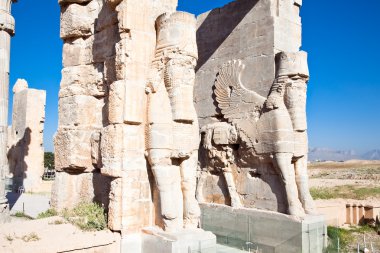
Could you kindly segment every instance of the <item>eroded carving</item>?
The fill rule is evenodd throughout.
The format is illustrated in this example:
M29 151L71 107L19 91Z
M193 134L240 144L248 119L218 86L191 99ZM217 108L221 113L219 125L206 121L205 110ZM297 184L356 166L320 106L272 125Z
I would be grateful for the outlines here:
M245 152L250 154L246 160L242 155L240 162L251 163L259 162L263 159L269 160L280 176L285 188L289 214L302 217L307 213L314 213L315 208L308 187L307 164L306 99L306 90L309 77L307 62L307 55L304 51L295 53L278 53L276 60L277 74L268 97L266 98L253 91L246 89L240 79L245 66L240 60L230 61L222 66L216 79L214 92L218 105L224 117L231 124L236 127L241 145ZM203 145L211 154L215 148L210 144L210 134L206 134L206 139ZM217 143L214 138L214 146L221 148L219 144L231 144L229 143ZM212 125L205 128L216 129ZM229 177L224 174L227 182ZM232 200L230 186L228 186ZM212 157L216 155L208 155Z
M196 172L198 160L199 132L197 117L193 103L193 89L195 77L195 67L197 59L197 50L195 38L195 27L196 21L193 15L181 12L176 12L172 14L165 14L159 17L156 24L157 28L157 42L155 58L152 65L151 76L147 89L149 93L148 116L148 138L147 155L156 181L160 199L160 206L165 230L172 231L183 227L188 228L196 228L199 222L200 210L195 198L196 178Z
M219 122L204 126L201 130L201 134L203 135L203 148L207 151L208 165L208 171L202 171L198 182L197 195L197 200L203 202L204 200L202 189L206 177L205 173L212 171L215 173L222 173L226 183L231 201L231 207L242 207L240 197L237 191L232 166L235 163L236 159L233 145L238 144L238 134L235 127L225 122Z

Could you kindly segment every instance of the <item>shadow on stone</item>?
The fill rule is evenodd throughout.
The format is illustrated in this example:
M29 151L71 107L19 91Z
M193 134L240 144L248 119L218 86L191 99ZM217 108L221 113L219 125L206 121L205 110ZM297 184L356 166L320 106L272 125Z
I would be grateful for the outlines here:
M218 49L227 38L244 18L255 6L258 2L258 0L243 0L241 1L235 1L229 4L232 8L230 9L239 10L232 12L228 10L231 8L223 8L223 10L220 8L211 10L197 31L197 42L199 54L199 58L198 63L196 70L197 71L203 66ZM219 23L218 21L223 14L225 14L225 18L223 23ZM217 32L217 36L210 36L210 33L215 35L215 32ZM206 46L203 42L208 41ZM203 37L207 35L207 40ZM211 48L210 44L214 44Z

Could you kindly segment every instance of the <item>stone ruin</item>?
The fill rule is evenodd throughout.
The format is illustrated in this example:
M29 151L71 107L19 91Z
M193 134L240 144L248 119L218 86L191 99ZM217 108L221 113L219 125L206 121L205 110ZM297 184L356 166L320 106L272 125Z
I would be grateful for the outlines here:
M309 218L316 211L308 189L307 156L306 93L309 76L306 53L301 51L301 20L299 14L302 0L240 0L201 15L197 19L191 14L176 11L177 0L59 0L61 7L61 37L64 41L62 78L59 96L59 126L54 140L57 174L52 196L52 206L58 210L73 207L82 201L96 201L104 206L108 214L108 225L111 230L120 232L125 240L126 252L156 252L155 248L166 247L165 240L178 241L186 253L190 243L202 245L203 251L215 244L215 236L198 229L202 218L202 226L222 237L223 230L233 233L240 229L232 217L256 221L262 218L275 226L280 219L285 230L291 227L294 234L281 233L275 239L286 241L286 236L298 237L287 246L313 248L321 245L305 245L304 226L312 224L323 230L322 218ZM260 227L252 236L263 234L273 238L270 227ZM192 238L184 241L182 231ZM313 239L323 237L318 231Z
M222 8L198 16L197 39L200 57L197 73L195 89L195 103L204 139L201 151L201 178L198 187L198 198L206 202L237 206L251 207L302 216L315 210L308 188L307 179L307 157L306 92L309 75L307 63L307 53L299 51L301 43L300 1L236 1Z
M43 144L45 115L46 95L46 91L28 88L28 83L22 79L18 79L13 88L13 98L12 125L8 129L8 157L9 169L7 177L12 178L12 191L17 192L21 186L25 192L39 192L43 191L41 187L42 185L42 177L44 173L44 148Z
M12 126L8 126L9 96L10 43L11 38L15 33L15 21L11 14L11 6L17 0L0 0L0 223L8 221L9 217L9 209L6 191L11 191L16 192L19 190L31 192L41 192L46 190L42 188L42 177L44 173L44 158L43 135L45 116L46 92L41 90L29 89L26 81L22 79L18 79L13 89L13 103Z
M12 0L0 0L0 223L8 219L8 213L9 209L8 205L8 201L6 197L5 187L6 175L9 169L7 155L7 145L8 137L7 139L8 127L8 111L9 89L9 76L10 54L10 39L15 33L15 21L11 14L11 8Z
M176 11L177 1L106 1L88 1L60 1L62 9L61 26L61 36L64 41L62 78L59 103L59 128L55 138L56 167L57 173L52 202L56 209L72 207L81 201L99 201L108 210L109 228L127 234L140 232L142 228L156 224L168 231L176 231L183 227L198 228L200 213L198 203L195 198L196 174L198 159L198 122L193 102L194 70L198 56L196 44L196 18L192 15Z

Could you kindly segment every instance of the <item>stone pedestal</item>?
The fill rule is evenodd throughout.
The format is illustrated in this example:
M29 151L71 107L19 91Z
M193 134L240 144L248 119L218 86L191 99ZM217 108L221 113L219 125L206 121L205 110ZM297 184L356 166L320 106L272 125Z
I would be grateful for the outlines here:
M215 235L210 232L207 232L201 229L188 229L178 232L164 232L157 228L144 228L142 236L142 244L141 253L187 253L191 252L214 253L216 252L216 239Z
M217 236L218 243L227 245L231 247L248 250L259 249L266 253L322 253L327 239L326 228L323 216L308 216L302 220L293 218L290 216L273 212L257 210L255 209L234 208L226 206L213 204L201 204L202 214L202 228L212 232Z

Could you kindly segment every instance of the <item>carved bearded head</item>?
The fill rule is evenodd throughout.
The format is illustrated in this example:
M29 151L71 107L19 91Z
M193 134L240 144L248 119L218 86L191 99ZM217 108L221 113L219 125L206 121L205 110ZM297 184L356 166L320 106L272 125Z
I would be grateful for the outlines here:
M289 113L292 120L293 127L295 131L304 131L307 129L306 110L307 84L309 77L309 73L307 61L307 53L303 51L293 53L287 53L281 52L276 56L276 60L277 78L287 78L287 81L284 98L284 101Z

